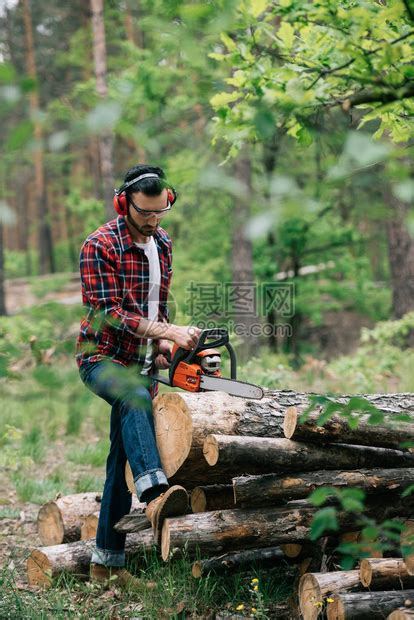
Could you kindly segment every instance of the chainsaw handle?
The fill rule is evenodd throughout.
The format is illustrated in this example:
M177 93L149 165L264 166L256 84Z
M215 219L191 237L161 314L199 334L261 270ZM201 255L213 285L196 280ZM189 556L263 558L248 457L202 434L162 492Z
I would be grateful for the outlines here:
M229 341L229 336L226 328L216 328L214 329L206 329L202 331L198 342L196 346L193 350L189 351L183 348L178 348L171 362L169 372L170 384L173 385L173 380L176 369L178 365L181 361L191 364L195 359L198 352L211 348L217 348L223 346L225 346L229 353L230 359L230 363L231 379L237 379L237 368L235 351ZM213 342L205 343L205 341L210 338L218 338Z

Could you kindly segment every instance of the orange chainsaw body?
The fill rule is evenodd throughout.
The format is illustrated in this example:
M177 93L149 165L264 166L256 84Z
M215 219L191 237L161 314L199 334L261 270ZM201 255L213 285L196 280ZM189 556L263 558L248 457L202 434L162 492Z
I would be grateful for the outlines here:
M187 391L196 392L200 392L200 381L201 375L206 374L201 367L201 359L208 356L215 355L221 355L217 349L206 349L197 353L196 357L200 359L200 363L194 363L189 364L183 361L179 362L175 371L172 384L175 387L183 389ZM218 370L209 375L218 377L222 376L220 371ZM172 358L179 347L175 344L172 350Z

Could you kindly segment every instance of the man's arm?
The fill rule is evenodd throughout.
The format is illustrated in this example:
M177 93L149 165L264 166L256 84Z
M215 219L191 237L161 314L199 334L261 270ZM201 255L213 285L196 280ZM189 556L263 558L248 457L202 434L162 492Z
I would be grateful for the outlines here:
M167 323L153 321L143 318L141 318L135 334L142 338L163 339L173 341L180 347L187 349L191 349L195 347L199 339L201 332L199 328L192 326L179 326Z
M123 308L123 289L119 277L117 264L115 259L104 245L98 241L89 241L82 246L80 258L80 269L83 293L88 303L97 313L101 313L103 320L113 328L122 332L126 331L134 335L142 317L141 313L128 311Z

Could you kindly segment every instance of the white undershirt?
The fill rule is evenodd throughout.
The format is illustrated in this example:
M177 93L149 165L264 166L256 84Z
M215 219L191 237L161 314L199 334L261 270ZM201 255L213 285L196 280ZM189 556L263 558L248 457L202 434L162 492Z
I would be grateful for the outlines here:
M148 306L148 312L147 319L153 321L158 321L159 307L159 295L161 275L159 255L153 236L147 243L135 243L136 246L143 249L148 260L149 264L149 283ZM153 359L153 339L147 339L147 350L144 365L141 371L141 374L148 374L151 368Z

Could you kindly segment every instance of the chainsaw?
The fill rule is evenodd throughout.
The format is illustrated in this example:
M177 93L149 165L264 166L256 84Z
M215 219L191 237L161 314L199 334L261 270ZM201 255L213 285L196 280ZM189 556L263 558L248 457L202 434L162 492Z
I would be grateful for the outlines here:
M155 380L171 387L177 387L191 392L222 391L235 396L253 399L261 399L264 395L261 387L237 380L236 355L234 350L230 343L227 329L222 328L206 329L202 331L198 342L194 349L189 351L175 344L172 350L168 378L162 376L158 373L149 376ZM220 368L221 356L217 349L222 346L226 347L230 357L230 370L231 378L222 377ZM208 344L206 340L216 339Z

